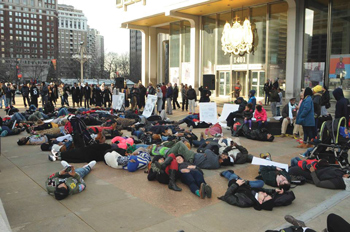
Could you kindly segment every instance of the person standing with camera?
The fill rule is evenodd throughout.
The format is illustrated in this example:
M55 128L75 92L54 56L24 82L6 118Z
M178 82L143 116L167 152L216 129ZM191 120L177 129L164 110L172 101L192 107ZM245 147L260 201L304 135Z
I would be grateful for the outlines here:
M60 161L64 169L49 176L45 184L48 194L54 195L57 200L61 200L65 199L69 195L77 194L81 192L87 187L83 179L86 175L90 173L91 169L96 165L96 161L92 161L88 164L80 168L75 169L75 167L70 165L65 161Z

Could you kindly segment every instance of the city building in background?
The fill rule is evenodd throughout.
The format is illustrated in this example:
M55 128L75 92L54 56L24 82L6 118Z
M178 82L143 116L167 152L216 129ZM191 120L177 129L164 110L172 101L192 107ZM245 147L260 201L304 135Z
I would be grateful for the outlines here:
M141 79L142 57L142 35L141 31L135 30L130 30L130 75L129 79L137 84Z
M58 56L58 31L57 0L1 0L0 5L0 70L1 79L16 82L22 82L38 80L46 80L50 64L55 63Z
M150 81L154 83L166 81L167 74L170 82L189 84L197 88L203 84L203 74L215 74L215 95L228 98L232 97L233 87L239 80L243 87L242 94L246 97L250 89L256 89L258 98L263 96L263 85L267 80L278 81L285 92L287 98L298 96L301 89L305 87L312 87L318 84L323 84L331 89L341 86L347 92L350 87L350 45L349 41L350 29L350 0L303 0L299 1L291 0L280 1L270 0L235 1L229 0L198 0L194 2L177 0L161 1L138 1L116 0L123 19L120 27L142 31L143 36L142 63L142 82L146 83ZM227 22L231 24L237 21L241 26L245 19L249 20L253 34L252 49L250 53L243 53L239 55L225 53L222 39ZM234 33L231 39L236 39L242 35Z
M91 79L97 79L101 78L104 74L104 38L96 29L90 28L89 27L87 46L87 52L93 57L87 63L87 71Z

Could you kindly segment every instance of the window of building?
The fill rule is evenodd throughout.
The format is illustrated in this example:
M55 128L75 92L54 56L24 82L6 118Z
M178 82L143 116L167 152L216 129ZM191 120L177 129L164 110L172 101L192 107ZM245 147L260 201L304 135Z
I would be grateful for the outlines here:
M35 0L31 0L31 6L35 6Z

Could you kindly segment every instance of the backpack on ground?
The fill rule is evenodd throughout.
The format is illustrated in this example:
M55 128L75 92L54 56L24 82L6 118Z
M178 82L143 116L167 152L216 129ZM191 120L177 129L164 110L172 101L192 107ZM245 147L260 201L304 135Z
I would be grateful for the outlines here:
M66 123L65 127L65 131L70 134L72 135L75 148L76 147L85 147L95 143L94 138L93 140L86 126L86 125L82 119L75 117L77 116L73 116L68 118L69 121Z

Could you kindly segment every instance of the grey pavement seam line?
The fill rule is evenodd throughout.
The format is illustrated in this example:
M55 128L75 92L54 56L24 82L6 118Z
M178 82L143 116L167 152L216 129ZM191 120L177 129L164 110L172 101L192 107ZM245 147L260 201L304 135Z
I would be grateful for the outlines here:
M338 193L337 193L330 198L322 202L322 203L311 209L310 209L297 217L294 217L306 223L314 219L322 214L329 209L333 208L334 207L342 201L350 196L350 191L345 191L345 190ZM286 223L275 229L276 230L278 230L291 226L291 224ZM326 224L325 227L326 229Z
M18 166L9 159L6 155L2 154L1 155L5 158L17 168L25 175L30 179L42 189L46 192L46 190L38 183L26 173ZM60 202L59 202L62 206L66 208L68 211L72 213L77 217L89 227L93 230L96 231L93 227L80 217L74 212L72 211L63 204ZM12 227L11 228L12 230Z

